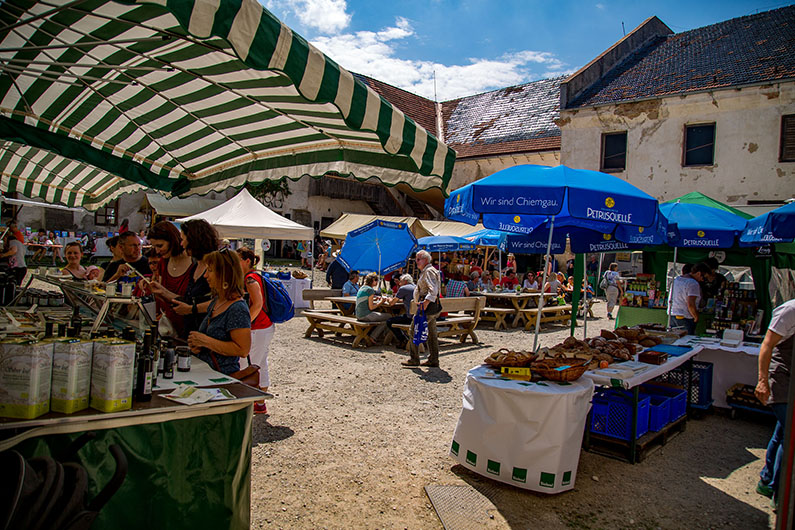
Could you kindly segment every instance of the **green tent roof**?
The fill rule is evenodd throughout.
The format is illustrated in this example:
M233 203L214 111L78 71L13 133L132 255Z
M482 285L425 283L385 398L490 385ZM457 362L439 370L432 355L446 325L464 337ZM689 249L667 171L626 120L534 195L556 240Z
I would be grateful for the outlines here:
M374 178L390 186L403 183L418 191L437 189L446 192L456 153L278 20L256 0L93 0L36 2L31 0L0 1L0 185L5 192L14 191L51 202L94 208L126 192L152 188L176 195L203 194L252 181L332 174L364 180Z
M751 219L753 216L723 203L699 192L692 192L667 202L668 203L674 203L679 202L684 203L697 204L723 210L734 214L746 219Z

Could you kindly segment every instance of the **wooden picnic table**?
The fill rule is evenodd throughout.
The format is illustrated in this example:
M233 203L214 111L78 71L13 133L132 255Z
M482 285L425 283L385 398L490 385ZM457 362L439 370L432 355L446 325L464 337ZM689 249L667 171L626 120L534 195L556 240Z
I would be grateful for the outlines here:
M331 302L334 307L339 310L342 315L347 316L353 315L355 312L356 296L331 296L324 299ZM378 307L377 311L385 312L402 313L405 309L402 301L398 300L395 305Z
M512 306L513 312L511 313L514 317L512 326L517 327L522 323L526 321L526 317L522 312L532 300L537 308L538 302L543 295L548 299L557 297L557 294L549 293L541 293L540 291L530 292L522 292L518 293L511 291L503 292L482 292L474 293L480 296L485 296L487 299L487 306L491 306L492 301L496 302L501 305ZM494 329L498 329L501 324L507 327L504 322L506 315L498 313L494 313L497 323ZM487 307L483 310L488 314L489 308Z
M335 308L339 310L342 315L348 316L352 315L355 311L356 296L332 296L324 298L324 299L332 303Z

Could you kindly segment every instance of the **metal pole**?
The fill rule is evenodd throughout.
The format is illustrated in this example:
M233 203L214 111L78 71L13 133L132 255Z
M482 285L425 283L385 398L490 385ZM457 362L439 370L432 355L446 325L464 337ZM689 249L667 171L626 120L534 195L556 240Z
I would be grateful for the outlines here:
M597 289L599 288L599 284L601 281L602 274L603 258L603 253L599 253L599 258L598 273L597 282L595 290L595 294L598 294Z
M587 270L584 268L588 265L584 262L583 270L585 285L583 296L583 305L584 309L583 322L583 340L587 339L587 327L589 304L588 296L588 292L589 284ZM584 261L588 254L583 254L583 259ZM575 257L576 260L576 254Z
M533 352L537 351L538 347L538 338L540 330L540 323L542 315L542 310L544 306L545 297L545 293L544 291L547 278L547 270L550 258L551 250L551 245L554 228L554 215L550 219L550 225L548 239L548 244L545 257L541 290L541 295L539 299L538 310L536 317L536 321L534 341Z
M502 277L501 256L501 249L498 245L498 274L500 285L501 283Z

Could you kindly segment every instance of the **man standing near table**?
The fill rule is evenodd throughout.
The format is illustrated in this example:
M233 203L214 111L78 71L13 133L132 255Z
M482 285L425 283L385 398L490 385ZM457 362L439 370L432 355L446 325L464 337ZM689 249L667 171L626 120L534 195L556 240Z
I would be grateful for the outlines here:
M699 315L697 307L701 296L701 288L699 283L710 269L701 262L692 267L689 273L685 273L675 278L673 282L669 296L669 327L685 327L688 335L694 335Z
M337 259L339 251L335 251L332 255L331 260L327 265L326 274L326 281L330 288L335 289L342 289L348 279L348 273L342 265Z
M428 358L421 366L439 367L439 350L436 323L437 318L441 312L441 305L438 299L441 288L441 280L439 270L433 267L431 255L426 251L422 250L416 253L415 261L421 272L414 293L414 299L417 303L418 308L422 307L425 311L428 327L428 336L427 340ZM410 359L401 363L405 367L420 366L418 345L411 343L409 351ZM413 320L410 333L412 339L414 335L415 324Z
M144 276L148 276L153 273L149 267L148 259L142 256L140 238L133 232L129 231L120 235L118 245L121 249L122 253L122 261L115 261L110 263L105 271L103 278L103 282L113 282L126 273L129 269L134 269Z
M782 304L775 309L759 352L758 367L758 383L755 390L755 395L763 404L770 405L777 420L772 437L768 443L764 467L760 473L760 480L755 491L770 498L774 509L778 500L778 487L780 483L780 469L784 455L784 438L787 412L789 387L793 348L795 341L795 298Z

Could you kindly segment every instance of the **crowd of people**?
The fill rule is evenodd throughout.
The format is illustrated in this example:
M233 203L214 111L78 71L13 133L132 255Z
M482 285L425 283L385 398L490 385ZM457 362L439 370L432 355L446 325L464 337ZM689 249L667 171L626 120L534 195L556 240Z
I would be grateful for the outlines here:
M241 370L241 358L248 358L248 363L259 366L259 388L269 397L270 380L268 362L269 345L273 337L274 327L268 315L268 300L261 276L255 269L258 259L253 251L245 247L233 251L219 237L215 228L203 220L191 220L181 224L180 228L167 221L156 223L147 233L124 230L105 241L112 257L104 268L84 264L84 247L81 241L71 241L64 246L65 265L61 270L75 281L116 282L125 277L135 282L135 293L141 297L152 296L155 301L159 329L164 335L187 344L196 355L222 373L232 375ZM0 258L6 258L17 283L21 284L27 273L25 238L13 224L6 233ZM265 413L267 408L264 401L255 404L255 413ZM49 245L38 236L48 237L41 229L34 244ZM143 244L152 245L144 257L142 250Z

